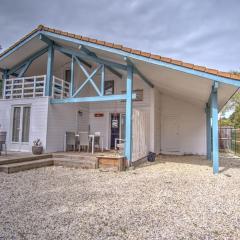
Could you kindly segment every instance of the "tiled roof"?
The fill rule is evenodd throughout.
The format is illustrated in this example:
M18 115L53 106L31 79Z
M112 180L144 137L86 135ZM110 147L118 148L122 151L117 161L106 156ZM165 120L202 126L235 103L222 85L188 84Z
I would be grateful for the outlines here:
M196 65L178 60L173 59L150 53L126 47L120 44L117 44L99 40L75 34L70 33L55 29L46 27L42 25L39 25L38 27L22 38L6 50L0 54L0 58L1 57L12 49L18 45L23 41L35 33L39 31L43 31L55 33L64 36L66 36L84 41L116 49L121 50L125 52L130 53L157 60L164 62L173 64L191 69L197 70L199 71L208 73L223 77L235 79L240 80L240 74L234 74L232 73L219 71L215 69L212 69L201 66Z

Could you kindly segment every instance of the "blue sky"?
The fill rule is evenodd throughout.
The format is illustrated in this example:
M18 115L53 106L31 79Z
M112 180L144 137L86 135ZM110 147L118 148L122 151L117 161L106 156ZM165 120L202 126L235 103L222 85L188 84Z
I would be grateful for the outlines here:
M0 44L4 50L24 35L40 24L87 36L121 44L134 48L159 54L163 56L170 57L201 65L226 71L239 69L240 65L240 32L239 28L240 16L240 1L236 0L203 0L199 1L187 0L114 0L101 0L97 1L90 0L86 1L80 0L65 0L51 1L43 0L39 1L25 0L18 1L8 0L1 0L0 13Z

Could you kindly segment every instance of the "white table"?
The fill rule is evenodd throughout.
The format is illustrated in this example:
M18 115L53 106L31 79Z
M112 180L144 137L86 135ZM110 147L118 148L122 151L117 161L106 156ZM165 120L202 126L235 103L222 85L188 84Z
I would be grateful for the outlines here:
M98 135L90 134L89 137L90 142L91 140L92 146L92 154L94 154L94 142L95 136L96 136ZM103 153L103 138L100 134L99 138L100 136L101 146L101 150Z

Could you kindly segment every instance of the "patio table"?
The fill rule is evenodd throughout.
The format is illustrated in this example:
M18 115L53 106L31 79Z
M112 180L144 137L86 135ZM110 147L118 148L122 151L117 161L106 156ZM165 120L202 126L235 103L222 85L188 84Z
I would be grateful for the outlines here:
M94 134L90 134L89 137L90 142L91 140L92 146L91 153L94 154L94 143L95 135ZM100 136L101 141L100 139L101 142L101 150L103 153L103 139L101 135ZM75 134L76 137L79 137L79 134Z
M90 134L89 137L89 138L92 143L92 154L94 154L94 143L95 135L94 134ZM103 139L102 135L100 135L101 146L101 150L103 153Z

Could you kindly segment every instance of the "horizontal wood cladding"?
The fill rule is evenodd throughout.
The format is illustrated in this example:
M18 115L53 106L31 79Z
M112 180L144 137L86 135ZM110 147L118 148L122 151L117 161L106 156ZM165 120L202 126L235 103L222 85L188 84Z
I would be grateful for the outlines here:
M125 162L125 157L116 157L104 156L100 156L98 157L97 158L97 168L115 168L119 171L124 171L126 167Z

